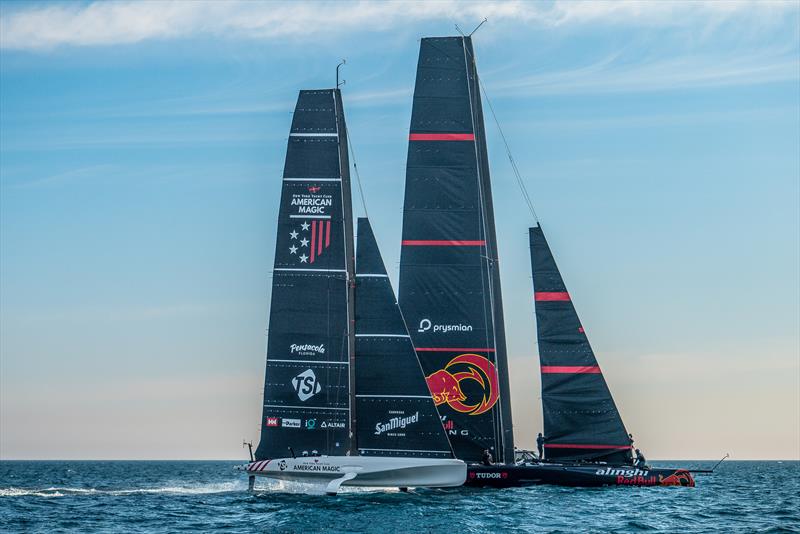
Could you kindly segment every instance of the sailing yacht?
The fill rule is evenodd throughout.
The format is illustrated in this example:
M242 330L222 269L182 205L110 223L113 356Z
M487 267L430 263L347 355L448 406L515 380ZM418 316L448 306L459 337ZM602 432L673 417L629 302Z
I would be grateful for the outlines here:
M403 219L399 301L431 393L440 413L456 456L469 464L466 485L502 487L544 483L579 486L612 485L695 485L690 471L632 465L631 443L539 226L530 230L543 393L545 457L515 458L509 379L492 194L479 82L471 36L423 38L420 46L409 138Z
M256 476L293 481L324 483L329 494L335 494L341 486L444 487L464 484L467 464L455 457L427 385L368 220L358 220L358 249L354 245L354 236L346 129L340 89L301 90L294 112L282 181L272 288L260 443L251 462L244 467L252 487Z

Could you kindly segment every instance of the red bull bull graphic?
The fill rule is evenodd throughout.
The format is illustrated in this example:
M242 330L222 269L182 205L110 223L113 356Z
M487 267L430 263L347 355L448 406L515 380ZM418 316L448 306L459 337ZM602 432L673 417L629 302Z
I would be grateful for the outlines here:
M426 377L427 384L436 406L446 404L456 411L472 415L480 415L490 410L496 403L499 397L499 384L495 365L485 357L471 353L465 353L452 359L441 369ZM472 381L483 392L479 395L465 395L462 386L463 381Z

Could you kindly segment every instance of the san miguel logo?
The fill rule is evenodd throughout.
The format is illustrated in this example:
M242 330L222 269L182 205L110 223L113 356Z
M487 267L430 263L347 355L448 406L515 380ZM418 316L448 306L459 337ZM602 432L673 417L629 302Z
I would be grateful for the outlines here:
M486 358L476 354L468 353L457 356L449 361L443 368L426 377L426 381L436 406L447 404L455 411L472 415L480 415L490 410L496 403L499 397L499 384L495 365ZM470 391L469 397L464 393L464 389ZM476 389L481 390L480 394L473 393Z

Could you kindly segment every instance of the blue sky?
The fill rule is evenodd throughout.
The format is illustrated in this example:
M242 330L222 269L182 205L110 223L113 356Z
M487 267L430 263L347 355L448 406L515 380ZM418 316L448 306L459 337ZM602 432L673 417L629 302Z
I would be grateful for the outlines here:
M454 22L466 30L490 18L474 37L479 71L627 426L652 458L713 458L730 451L735 458L800 458L800 11L796 2L722 2L363 3L154 2L0 3L0 458L237 458L242 437L257 439L277 204L286 140L298 89L332 86L337 62L346 57L344 99L350 133L377 239L396 283L408 130L419 37L454 34ZM511 360L515 429L521 445L530 445L542 425L526 230L532 221L518 193L496 126L486 116Z

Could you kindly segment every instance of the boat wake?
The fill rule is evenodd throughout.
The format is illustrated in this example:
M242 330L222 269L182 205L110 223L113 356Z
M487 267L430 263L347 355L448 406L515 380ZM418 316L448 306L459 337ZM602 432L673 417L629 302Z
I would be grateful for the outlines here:
M29 496L49 498L75 496L98 496L102 495L119 496L157 494L187 495L225 493L246 490L246 484L239 482L232 482L201 484L186 486L172 486L141 488L117 489L81 488L59 487L37 488L20 488L14 487L0 488L0 497L24 497Z

